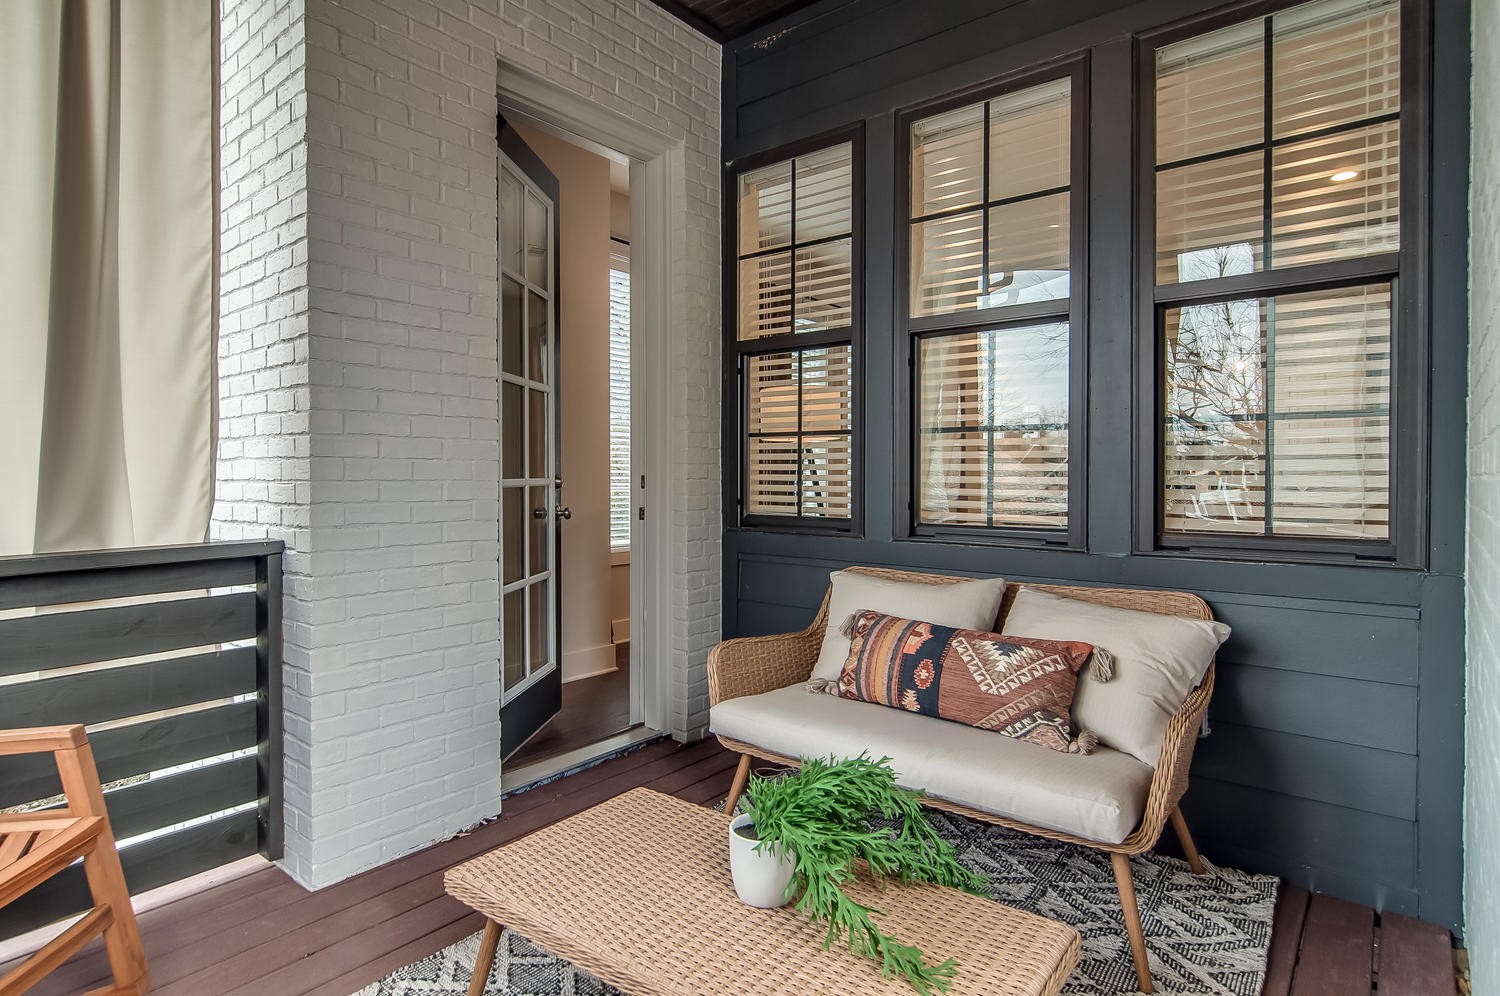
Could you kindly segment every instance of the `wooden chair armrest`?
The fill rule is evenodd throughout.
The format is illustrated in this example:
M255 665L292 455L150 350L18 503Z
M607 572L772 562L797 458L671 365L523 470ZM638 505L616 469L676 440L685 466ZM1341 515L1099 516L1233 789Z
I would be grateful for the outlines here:
M798 633L732 639L720 643L711 651L708 660L710 705L735 698L767 692L809 680L821 646L821 632L811 627Z
M1120 847L1130 853L1141 853L1154 847L1173 811L1188 788L1190 765L1214 686L1215 670L1211 664L1203 679L1170 722L1165 733L1157 767L1148 791L1146 809L1139 827Z
M53 752L79 748L87 743L85 728L81 725L73 725L5 730L0 730L0 756Z

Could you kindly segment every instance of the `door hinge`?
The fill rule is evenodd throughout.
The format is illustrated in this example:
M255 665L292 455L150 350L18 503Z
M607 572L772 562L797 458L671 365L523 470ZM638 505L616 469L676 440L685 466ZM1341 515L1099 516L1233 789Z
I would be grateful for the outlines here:
M645 521L646 515L646 510L644 506L639 506L637 512L637 517L639 521Z
M646 475L641 474L639 479L640 483L639 486L643 491L646 487Z

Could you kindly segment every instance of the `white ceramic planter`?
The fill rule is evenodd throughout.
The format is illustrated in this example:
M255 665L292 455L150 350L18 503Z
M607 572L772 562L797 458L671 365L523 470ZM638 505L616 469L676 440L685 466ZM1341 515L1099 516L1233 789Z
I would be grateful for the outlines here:
M758 908L779 908L791 900L786 891L794 873L794 863L788 852L773 852L770 848L757 852L758 841L742 836L736 829L754 823L751 814L741 814L734 817L729 827L729 847L731 871L736 892L743 903Z

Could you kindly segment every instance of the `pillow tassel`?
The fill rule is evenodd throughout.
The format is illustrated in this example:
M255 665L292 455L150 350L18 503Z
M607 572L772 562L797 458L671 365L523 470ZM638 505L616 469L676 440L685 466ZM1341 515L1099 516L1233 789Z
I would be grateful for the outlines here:
M1102 647L1096 646L1091 656L1089 666L1089 676L1098 682L1109 682L1115 675L1115 660L1112 654Z
M1097 735L1090 731L1082 730L1069 746L1069 753L1074 753L1086 756L1092 754L1098 745Z
M820 678L814 678L809 680L806 684L807 692L819 694L834 692L836 683L830 679Z
M840 625L838 630L841 635L850 640L854 638L858 618L863 610L859 610L849 614Z

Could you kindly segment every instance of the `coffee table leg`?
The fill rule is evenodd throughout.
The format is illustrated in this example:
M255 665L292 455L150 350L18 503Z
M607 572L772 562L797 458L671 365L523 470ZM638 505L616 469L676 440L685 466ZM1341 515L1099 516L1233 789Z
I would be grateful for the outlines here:
M492 920L487 919L467 996L483 996L494 961L503 926Z

